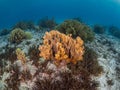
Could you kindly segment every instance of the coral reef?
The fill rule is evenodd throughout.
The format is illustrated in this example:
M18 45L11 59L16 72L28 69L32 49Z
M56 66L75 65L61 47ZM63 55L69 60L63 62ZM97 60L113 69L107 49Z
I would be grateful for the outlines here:
M17 42L12 43L8 42L8 35L4 36L0 36L0 41L2 42L0 45L0 90L99 90L111 90L119 90L120 86L120 56L120 49L119 45L120 45L119 39L107 34L108 33L102 34L95 34L95 40L92 42L86 42L90 40L87 40L83 41L79 35L74 36L74 34L79 32L74 32L74 28L80 28L79 25L86 25L77 20L77 17L76 20L74 19L71 20L77 22L79 22L79 24L74 25L74 24L69 27L72 28L73 32L71 33L65 33L69 35L66 35L55 30L51 31L50 30L49 28L45 28L41 30L39 28L39 34L37 31L33 31L32 29L27 32L26 32L21 29L24 33L24 39L23 39L18 43L20 44L16 44ZM81 26L82 30L86 31L86 29L82 26ZM31 40L31 36L29 32L31 32L33 37ZM32 26L31 22L29 26ZM13 35L17 35L17 31L16 33ZM25 39L30 39L30 40L23 40ZM64 34L66 31L66 29L62 29L65 30ZM66 27L68 26L66 23ZM114 29L110 31L114 31ZM70 27L73 26L75 27Z
M54 31L46 32L46 33L43 38L39 36L34 39L30 39L33 40L33 41L24 47L21 45L25 45L27 41L16 45L15 46L12 52L16 57L11 64L10 62L9 65L9 69L6 64L4 67L4 72L7 72L9 75L9 77L2 79L0 79L4 82L2 88L5 88L5 90L40 90L38 89L45 90L72 90L83 90L81 89L88 90L96 90L99 84L96 81L92 80L91 75L96 76L100 74L101 72L99 64L97 61L97 56L94 51L86 47L84 47L84 43L82 39L80 37L72 38L72 35L66 35L61 33L56 30L52 30ZM8 44L5 48L9 50L8 46L12 46ZM1 76L4 75L2 72ZM42 44L42 39L43 39L43 43ZM41 36L41 31L40 34ZM41 44L40 42L41 39Z
M40 27L44 28L48 28L53 29L57 24L54 19L54 18L49 19L48 17L46 17L42 18L39 22L39 28L42 28Z
M39 48L40 52L40 56L47 60L54 60L57 64L61 62L69 63L71 62L75 64L78 62L76 61L82 60L84 52L83 42L81 38L79 37L75 38L77 39L72 39L71 35L66 35L61 33L57 31L51 30L53 31L47 32L46 32L45 36L42 38L44 38L43 45L42 44Z
M72 34L72 37L75 38L78 36L80 36L85 42L89 41L93 41L94 37L94 34L90 27L76 20L67 20L65 21L56 27L56 29L63 33L68 34Z
M104 34L105 32L105 27L97 24L95 25L94 25L93 29L94 27L93 31L98 34Z

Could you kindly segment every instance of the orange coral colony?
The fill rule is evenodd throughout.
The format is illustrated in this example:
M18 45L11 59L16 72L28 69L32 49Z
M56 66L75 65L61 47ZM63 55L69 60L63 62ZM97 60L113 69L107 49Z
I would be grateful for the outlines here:
M66 35L59 32L55 30L53 30L49 32L46 32L45 36L43 37L44 41L43 39L43 45L39 46L40 54L38 54L46 60L52 60L56 63L58 64L62 61L65 61L66 63L66 64L71 62L75 64L78 62L76 61L79 61L83 59L84 50L83 41L80 37L78 37L75 39L72 38L71 35Z

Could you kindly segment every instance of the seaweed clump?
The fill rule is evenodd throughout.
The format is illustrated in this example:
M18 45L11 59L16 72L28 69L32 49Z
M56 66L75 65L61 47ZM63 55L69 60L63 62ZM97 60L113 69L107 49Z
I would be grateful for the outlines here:
M6 79L7 83L7 89L10 90L8 89L15 90L24 90L19 88L23 86L21 84L23 84L27 86L27 83L31 81L28 80L32 80L32 78L34 74L36 67L35 69L34 65L32 66L30 61L28 62L27 63L27 59L24 52L19 48L17 48L16 51L17 59L19 60L17 60L12 64L11 64L9 72L10 74L9 78ZM24 86L22 87L29 88Z
M32 86L32 90L40 90L38 89L45 90L96 90L95 82L92 82L89 76L86 72L82 72L82 71L78 74L76 74L72 71L68 72L69 71L64 72L61 72L53 78L51 76L50 78L48 74L48 77L47 74L44 75L47 75L42 78L44 78L44 80L40 78L42 77L39 75L34 83L33 88Z
M97 76L101 74L103 71L103 67L99 65L98 60L97 61L98 56L95 51L94 51L91 49L87 47L85 47L85 52L83 57L83 61L82 62L78 62L76 65L68 64L68 68L72 69L72 71L77 72L79 71L77 70L82 71L86 72L89 76L90 75Z
M0 65L1 71L0 69L0 74L3 74L4 73L6 69L5 68L7 65L7 61L11 62L13 65L14 61L18 60L17 59L17 55L16 57L15 50L16 48L15 47L11 48L7 46L9 45L6 45L5 48L5 52L1 53L0 56Z
M10 33L10 30L6 29L2 29L4 30L0 31L0 34L1 36L6 35Z
M6 89L7 88L8 89L15 90L19 90L20 80L19 76L21 73L19 67L20 69L20 67L16 65L12 65L10 69L11 69L11 71L10 78L8 78L6 79L7 85Z
M57 26L57 30L58 30L63 33L68 34L72 34L72 37L75 38L78 36L82 38L85 42L89 41L93 41L94 39L94 33L89 26L85 25L85 24L80 22L76 20L67 20L65 21L59 25Z
M30 47L28 53L28 54L30 58L31 61L32 59L33 63L34 64L37 66L38 66L38 62L40 57L39 56L40 51L38 50L38 46L33 45L33 46Z
M83 22L81 18L79 17L74 17L73 20L75 20L79 22Z
M91 49L87 47L85 47L85 53L83 58L83 62L82 63L84 68L87 69L88 72L92 75L93 75L97 76L103 72L103 70L102 66L100 66L97 59L98 57L97 53Z
M14 27L13 25L13 29L18 28L22 29L23 30L27 30L27 29L31 30L32 29L36 29L34 24L33 21L25 21L27 22L23 21L19 21L21 22L16 23Z
M19 88L22 87L21 84L22 82L24 86L24 82L27 83L27 81L31 79L32 77L31 73L30 73L29 69L25 69L24 65L21 63L19 62L21 61L17 61L12 65L11 65L9 73L10 73L9 79L8 77L6 80L7 88L6 86L7 90L11 89L9 90L24 90ZM29 88L25 87L26 89L25 90Z
M46 17L42 18L39 22L39 28L46 28L53 29L57 24L54 19L54 18L49 19L48 17Z
M118 27L112 26L108 28L110 29L109 30L110 34L118 38L120 38L120 29Z
M97 25L94 25L94 29L93 29L95 33L100 34L104 34L105 32L105 28L103 26L99 25L95 24Z
M17 57L15 53L16 47L11 48L10 46L9 48L7 44L4 48L5 48L5 52L1 53L0 56L0 60L4 59L6 61L11 61L12 64L17 58Z

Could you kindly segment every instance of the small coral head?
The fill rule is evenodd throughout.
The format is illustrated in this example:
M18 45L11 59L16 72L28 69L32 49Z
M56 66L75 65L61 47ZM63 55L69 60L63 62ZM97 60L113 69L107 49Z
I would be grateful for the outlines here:
M19 61L20 59L22 63L25 64L26 60L26 57L24 52L19 48L17 48L16 51L17 58Z
M56 30L53 30L49 32L46 32L45 36L43 37L44 41L43 39L43 45L41 45L39 46L40 54L38 54L46 60L53 60L55 63L60 64L60 62L65 61L67 65L67 63L72 63L76 64L78 60L79 61L82 60L84 52L84 48L83 44L84 44L83 40L79 37L78 37L75 39L72 38L71 35L66 35L61 33Z

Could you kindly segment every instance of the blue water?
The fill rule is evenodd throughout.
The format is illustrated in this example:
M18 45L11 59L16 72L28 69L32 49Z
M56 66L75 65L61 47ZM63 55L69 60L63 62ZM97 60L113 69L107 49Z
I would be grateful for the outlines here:
M51 17L56 17L54 18L58 21L56 22L62 22L63 20L75 17L81 17L83 21L89 24L96 24L94 23L105 25L114 25L120 27L120 0L0 0L0 29L3 28L8 28L15 24L16 22L26 20L32 20L36 22L41 18L46 16Z

